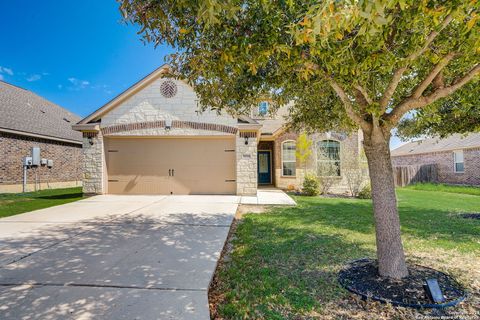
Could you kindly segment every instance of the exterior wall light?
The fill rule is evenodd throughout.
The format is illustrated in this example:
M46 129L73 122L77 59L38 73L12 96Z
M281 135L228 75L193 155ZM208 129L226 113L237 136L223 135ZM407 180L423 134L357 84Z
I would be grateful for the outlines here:
M165 130L167 131L171 130L172 124L172 120L170 119L166 119L165 122Z
M93 145L94 144L93 139L90 135L87 139L90 145Z
M248 136L245 136L245 145L248 145Z

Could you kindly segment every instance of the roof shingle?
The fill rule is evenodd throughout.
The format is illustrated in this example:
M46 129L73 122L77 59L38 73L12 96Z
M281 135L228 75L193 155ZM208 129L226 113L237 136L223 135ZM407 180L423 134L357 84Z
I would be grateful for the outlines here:
M436 152L458 150L460 149L480 147L480 133L472 133L464 137L462 134L455 134L443 139L436 137L418 141L409 142L391 151L391 156L400 156L416 154L420 154Z
M24 132L26 135L33 134L81 142L82 138L82 133L72 130L72 125L78 122L81 118L61 107L25 89L0 81L0 130L5 129Z

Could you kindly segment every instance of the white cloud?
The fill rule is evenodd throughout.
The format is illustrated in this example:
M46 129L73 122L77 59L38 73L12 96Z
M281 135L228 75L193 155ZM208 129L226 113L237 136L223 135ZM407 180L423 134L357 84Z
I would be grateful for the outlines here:
M26 78L27 81L32 82L40 80L42 77L41 75L37 74L33 74Z
M11 76L14 74L12 69L0 66L0 73L5 73Z
M90 82L85 80L81 80L77 78L73 77L71 77L67 80L74 86L70 87L70 88L74 90L78 90L87 88L90 84Z

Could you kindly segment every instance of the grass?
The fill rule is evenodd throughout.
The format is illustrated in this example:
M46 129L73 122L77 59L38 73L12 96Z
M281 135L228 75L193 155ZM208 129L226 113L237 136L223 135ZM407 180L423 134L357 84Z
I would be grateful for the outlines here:
M430 191L443 192L452 193L465 194L476 195L480 196L480 187L471 186L453 185L444 184L424 183L416 183L418 184L410 185L404 188L412 190Z
M210 294L213 316L217 319L411 319L419 316L419 311L388 306L370 302L364 302L355 298L338 285L337 274L347 261L367 256L375 257L374 227L370 200L311 197L296 197L298 207L288 208L274 208L265 213L245 215L238 224L231 240L232 251L225 253L226 258L219 265ZM430 266L451 273L475 294L460 307L462 314L475 315L480 309L480 220L459 218L459 213L480 211L480 196L452 193L441 193L404 188L398 190L399 209L401 218L404 245L409 262Z
M9 194L0 194L0 217L6 217L30 211L49 207L63 204L79 200L83 198L81 187L74 188L58 189L44 190L36 192Z

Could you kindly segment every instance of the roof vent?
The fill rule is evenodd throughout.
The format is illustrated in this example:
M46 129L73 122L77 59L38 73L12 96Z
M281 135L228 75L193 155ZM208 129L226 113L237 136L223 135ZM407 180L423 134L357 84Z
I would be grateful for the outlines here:
M170 80L165 80L167 81L162 82L160 86L160 91L162 95L166 98L170 98L174 97L177 93L177 87L176 83Z
M69 123L72 122L66 118L63 118L63 120Z

